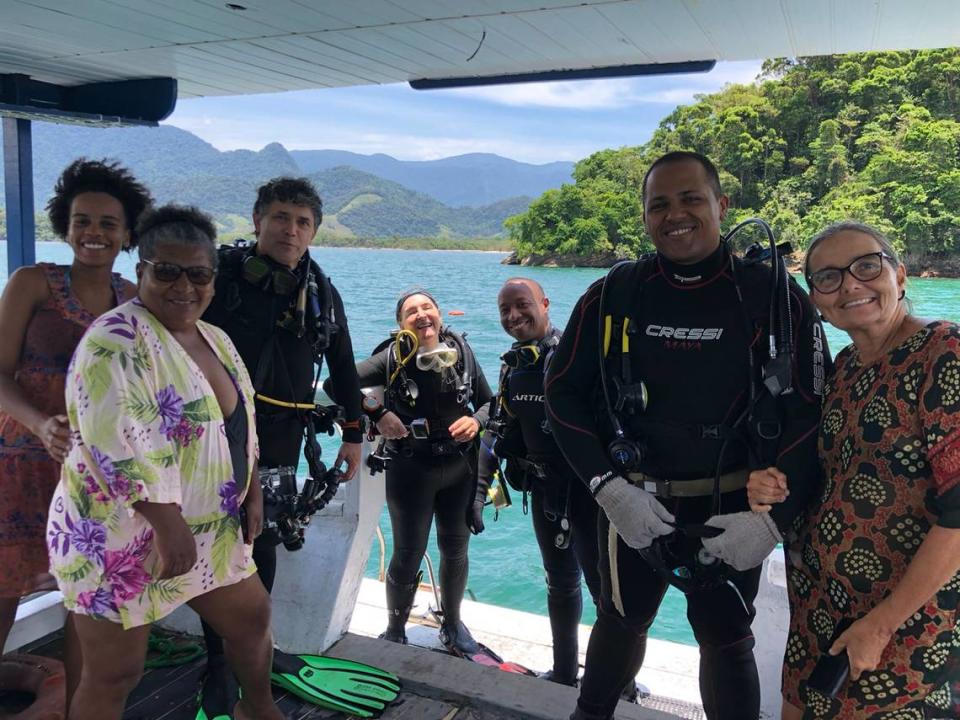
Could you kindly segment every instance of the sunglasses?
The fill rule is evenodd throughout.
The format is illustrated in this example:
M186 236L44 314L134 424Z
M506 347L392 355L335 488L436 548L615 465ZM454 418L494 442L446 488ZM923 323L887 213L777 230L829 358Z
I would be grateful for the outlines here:
M184 267L177 264L147 260L141 261L152 266L155 278L160 282L171 283L177 281L183 273L186 273L189 282L194 285L208 285L214 278L217 271L211 267L201 266Z
M851 263L844 267L827 267L807 275L808 284L818 292L824 294L830 294L836 292L841 288L845 272L862 282L872 281L881 275L883 267L883 259L892 260L890 256L880 250L857 257Z

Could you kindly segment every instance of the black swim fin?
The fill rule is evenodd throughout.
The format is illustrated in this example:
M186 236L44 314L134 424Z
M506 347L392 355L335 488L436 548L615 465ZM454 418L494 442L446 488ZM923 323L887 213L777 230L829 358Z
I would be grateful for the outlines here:
M377 717L398 695L401 688L399 678L392 673L362 663L330 657L313 655L292 655L275 650L271 675L272 683L313 704L363 718Z

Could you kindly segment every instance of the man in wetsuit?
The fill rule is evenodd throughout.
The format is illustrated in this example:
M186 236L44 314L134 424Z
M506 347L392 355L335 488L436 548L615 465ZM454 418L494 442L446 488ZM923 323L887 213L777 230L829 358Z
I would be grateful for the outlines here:
M307 179L280 177L260 186L252 214L257 242L249 248L222 248L214 299L202 319L224 329L237 348L253 380L257 396L256 413L260 469L297 468L307 426L304 409L284 407L279 403L311 405L314 401L314 385L325 357L331 378L344 407L343 441L334 465L345 463L344 479L350 480L359 468L362 436L358 423L360 390L346 316L340 295L310 257L309 248L321 222L321 199ZM208 672L202 695L207 717L229 713L236 696L225 668L222 642L210 626L203 624L208 653ZM269 592L272 588L276 566L277 534L266 532L253 542L253 554L260 578Z
M688 538L681 549L688 567L697 569L699 540L672 534L676 526L721 525L726 531L702 543L707 552L728 564L726 580L687 593L688 616L701 650L700 689L705 712L711 720L755 720L759 716L760 692L751 629L762 561L788 531L819 484L815 447L826 355L822 330L803 291L789 283L796 354L792 369L793 391L773 400L760 383L760 370L768 360L765 346L769 312L770 267L735 259L721 238L720 225L728 207L713 163L699 154L675 151L655 161L643 181L644 220L657 254L619 269L602 299L603 281L596 282L578 302L552 360L545 389L548 417L560 448L600 505L601 601L587 653L586 670L573 720L606 720L613 715L620 688L642 665L646 638L668 584L667 573L655 567L661 536ZM791 495L770 520L749 512L745 489L747 471L770 463L791 465ZM602 353L611 400L598 393ZM613 330L601 337L600 320ZM748 414L751 395L760 399ZM719 484L719 507L712 497Z
M559 684L576 685L578 673L578 627L582 613L581 568L595 601L600 592L596 535L597 505L560 453L547 422L543 399L543 387L547 364L561 336L549 320L549 301L539 283L527 278L512 278L505 283L498 296L500 322L505 331L517 341L504 355L499 389L481 445L477 493L469 526L476 534L484 530L482 514L486 494L501 459L508 462L508 481L515 490L530 494L533 525L544 567L553 644L553 668L542 676Z

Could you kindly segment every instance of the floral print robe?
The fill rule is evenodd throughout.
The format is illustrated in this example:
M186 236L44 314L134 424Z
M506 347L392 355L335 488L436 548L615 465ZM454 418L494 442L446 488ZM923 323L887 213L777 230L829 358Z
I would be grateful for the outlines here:
M97 318L81 342L68 371L66 397L73 442L50 507L47 535L51 566L69 610L133 627L156 621L194 597L241 580L256 572L249 548L242 540L239 511L250 478L235 482L223 415L211 386L195 361L137 298ZM163 580L153 578L158 565L151 524L132 507L137 502L177 503L196 540L198 561L186 574ZM253 389L246 369L226 333L201 321L198 328L232 378L241 398L235 412L247 412L247 463L252 469L256 454Z

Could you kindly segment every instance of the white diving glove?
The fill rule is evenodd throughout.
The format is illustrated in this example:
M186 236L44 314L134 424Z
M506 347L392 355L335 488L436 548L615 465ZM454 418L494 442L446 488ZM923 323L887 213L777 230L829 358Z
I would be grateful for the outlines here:
M639 550L649 547L655 538L674 532L675 528L670 523L674 523L674 516L650 493L630 483L619 475L605 480L595 479L597 485L594 496L618 534L629 547Z
M703 538L702 543L705 551L739 571L744 571L759 566L782 539L778 529L768 513L758 513L749 511L715 516L706 521L706 525L723 529L724 532L713 538Z

